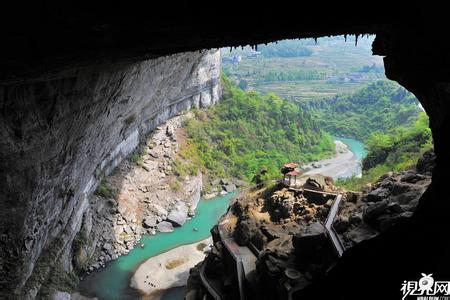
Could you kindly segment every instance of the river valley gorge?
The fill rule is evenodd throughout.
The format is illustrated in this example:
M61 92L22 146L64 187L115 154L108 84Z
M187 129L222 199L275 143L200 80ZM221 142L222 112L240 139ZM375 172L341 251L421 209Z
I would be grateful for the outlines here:
M150 177L152 173L151 165L156 162L162 164L160 157L172 157L163 151L171 151L166 143L171 140L174 145L173 150L179 148L178 141L182 138L180 128L182 119L190 117L189 114L175 117L165 122L158 127L143 144L151 151L146 155L141 155L143 162L126 161L116 168L120 170L125 168L126 172L116 172L127 176L134 185L129 186L119 183L126 179L116 180L114 175L103 182L108 190L117 186L121 189L115 197L119 203L118 210L111 209L124 217L115 218L113 213L106 218L113 217L119 225L116 230L116 237L101 242L100 256L110 256L95 262L91 262L87 269L90 273L82 279L77 289L81 295L101 299L126 299L158 297L162 299L183 299L189 273L189 261L196 258L189 257L174 268L179 270L176 276L180 277L184 273L184 278L170 283L166 277L167 284L155 286L153 293L146 292L148 296L143 296L143 292L136 286L130 287L133 276L141 265L151 258L160 256L165 253L184 245L196 243L209 237L211 229L227 211L237 194L224 185L222 195L200 199L201 180L193 178L197 183L192 187L191 180L183 181L183 190L182 195L171 195L169 191L158 192L158 198L175 198L188 195L188 203L194 203L192 219L188 218L180 227L174 227L168 223L170 229L166 230L162 228L164 218L169 217L168 212L158 215L158 210L167 210L157 204L157 210L151 204L140 209L145 211L147 206L151 207L146 216L138 216L139 221L128 223L127 219L132 221L133 217L127 217L123 207L129 205L127 198L140 199L136 193L141 193L140 185L147 186L149 190L142 195L153 195L157 192L151 190L152 186L156 187L165 185ZM336 138L336 155L329 159L312 163L316 167L304 166L305 169L312 168L305 175L321 174L337 178L360 174L362 158L366 155L363 144L355 139ZM127 250L113 246L115 241L121 239L121 233L143 232L126 243ZM147 286L151 284L153 271L144 271L145 276L150 279L144 280ZM176 260L183 256L179 254L171 255L163 261ZM120 226L120 219L125 219L123 226L138 227L133 229ZM102 197L107 198L111 195L96 195L97 201L101 201ZM145 198L137 201L151 203L159 203ZM171 181L171 175L166 171L168 175L164 175L162 179ZM140 183L141 172L146 176L145 182ZM205 258L201 249L202 258L196 261L192 267ZM134 206L139 207L139 202L132 202ZM211 247L212 240L204 246ZM124 200L123 190L128 193ZM166 273L170 270L162 266ZM138 229L141 222L144 227ZM157 176L162 176L158 169ZM107 236L104 232L102 238ZM122 256L117 258L117 253ZM187 213L183 216L188 217Z
M430 11L426 5L411 18L393 18L385 9L343 22L315 23L310 17L278 16L276 7L266 12L273 20L255 22L255 11L244 17L235 12L232 21L211 13L199 14L193 3L183 6L183 17L175 18L175 8L168 10L127 9L129 5L105 7L94 13L79 3L73 5L45 3L26 16L29 20L3 26L8 47L0 50L0 204L0 299L93 300L326 299L413 299L419 289L413 283L434 285L422 291L423 296L450 296L438 286L450 279L446 236L448 204L446 197L447 168L445 134L448 130L448 48L441 37L447 29L421 21L420 14Z

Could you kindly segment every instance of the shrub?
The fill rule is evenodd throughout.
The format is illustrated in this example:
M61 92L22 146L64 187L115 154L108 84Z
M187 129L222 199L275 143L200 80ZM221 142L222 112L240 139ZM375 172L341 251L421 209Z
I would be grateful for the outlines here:
M103 179L98 186L95 192L96 195L106 198L115 198L116 194L114 190L107 184L106 180Z
M142 167L144 162L143 158L137 153L133 153L130 158L132 162L136 164L137 165Z

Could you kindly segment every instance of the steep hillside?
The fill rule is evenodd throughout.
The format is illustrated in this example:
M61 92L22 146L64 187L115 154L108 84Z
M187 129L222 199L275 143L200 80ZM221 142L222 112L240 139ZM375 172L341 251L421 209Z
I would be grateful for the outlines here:
M345 95L339 95L330 99L307 101L303 101L300 105L314 116L321 128L334 135L355 138L361 140L367 139L371 133L379 131L384 133L400 125L411 124L416 120L420 111L417 99L410 93L396 83L388 81L380 80L365 86L365 87L351 94Z
M427 151L433 148L433 143L431 131L428 118L426 114L423 112L418 115L418 119L411 125L398 126L390 130L386 133L374 133L370 135L366 142L368 154L363 161L363 174L362 178L350 178L343 180L339 180L338 184L350 189L359 189L365 184L376 181L382 175L391 171L399 171L412 168L423 154Z
M324 133L310 115L295 104L281 98L274 94L263 96L254 91L246 92L233 85L228 79L224 78L224 92L223 101L217 105L208 109L195 111L196 118L190 120L185 124L189 137L189 145L183 153L197 163L195 167L204 169L216 177L233 176L250 182L257 173L265 178L279 177L279 167L287 161L311 161L319 159L334 153L334 145L330 136Z

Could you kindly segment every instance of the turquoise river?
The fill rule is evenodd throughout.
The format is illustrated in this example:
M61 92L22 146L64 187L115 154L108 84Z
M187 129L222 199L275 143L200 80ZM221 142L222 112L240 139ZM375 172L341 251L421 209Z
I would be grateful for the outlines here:
M195 217L188 221L181 227L176 228L172 233L159 233L153 236L147 235L141 239L141 243L144 243L144 249L138 246L126 255L120 257L116 260L108 263L105 268L97 272L92 273L82 281L79 286L79 291L84 295L92 297L97 297L101 300L106 299L133 299L140 298L133 289L128 287L129 282L132 275L139 265L151 257L182 245L196 242L207 238L210 234L210 229L217 223L219 219L227 210L231 201L235 197L235 193L230 193L224 196L218 197L208 200L201 200L198 205ZM175 290L170 292L162 298L166 299L179 299L180 293Z
M349 150L353 152L356 155L359 160L362 160L367 154L364 143L358 140L357 140L350 138L334 137L335 140L338 140L344 143L348 146Z
M79 291L84 295L92 297L98 297L100 300L107 299L115 300L120 299L137 299L141 298L136 292L128 286L131 276L141 263L145 262L149 258L179 246L196 242L206 238L210 235L210 230L217 222L222 215L226 212L231 200L235 197L235 193L231 193L224 196L218 197L208 200L201 200L197 208L197 212L195 217L185 223L183 227L175 228L174 232L170 233L159 233L153 236L144 236L140 242L145 244L144 249L138 246L127 255L121 257L107 264L105 268L86 277L79 285ZM351 151L355 154L359 161L363 159L367 153L362 142L354 139L334 137L336 140L340 140L348 146ZM162 298L164 300L176 300L184 298L183 289L174 289L167 292ZM195 227L199 231L194 231Z

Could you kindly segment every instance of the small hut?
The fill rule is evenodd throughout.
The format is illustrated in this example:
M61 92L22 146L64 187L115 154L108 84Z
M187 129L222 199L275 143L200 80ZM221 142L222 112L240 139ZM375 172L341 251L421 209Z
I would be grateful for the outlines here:
M281 170L282 174L284 175L283 182L289 185L289 186L294 185L296 184L297 176L301 173L299 172L301 171L296 168L300 165L299 164L294 162L290 162L283 165L283 167Z
M298 169L295 169L285 174L285 181L287 177L289 186L294 185L296 185L297 176L301 173L300 172Z

